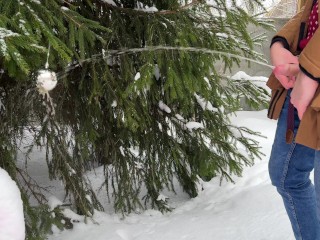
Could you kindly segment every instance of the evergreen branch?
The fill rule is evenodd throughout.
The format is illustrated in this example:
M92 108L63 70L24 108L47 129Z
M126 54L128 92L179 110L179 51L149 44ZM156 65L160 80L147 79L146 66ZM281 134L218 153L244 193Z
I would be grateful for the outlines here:
M176 10L167 10L159 12L155 12L155 14L165 15L170 14L176 14L177 12L186 10L197 4L201 3L201 0L193 0L192 2L185 5L181 7Z
M72 22L79 28L81 28L83 25L83 23L80 23L78 22L72 17L67 14L66 13L66 12L62 10L61 12L66 18L67 19L68 19Z
M141 13L142 14L151 14L149 13L160 15L164 15L175 14L181 11L183 11L187 10L195 5L200 4L204 1L201 0L192 0L192 2L182 6L175 10L163 10L155 12L147 12L143 10L137 9L127 8L116 6L106 2L103 2L101 3L111 8L126 12L132 12L132 11Z
M43 187L39 186L36 180L35 180L25 171L17 167L16 168L16 169L27 188L31 192L32 196L36 199L39 204L43 204L48 202L48 201L45 196L42 192L42 190L48 192L49 192L48 190ZM27 192L26 190L25 192Z
M147 46L149 47L139 48L122 49L116 50L108 50L103 53L94 55L90 58L88 58L78 62L78 63L65 68L65 69L57 74L58 78L62 77L70 71L80 66L85 63L88 63L103 59L107 59L111 56L118 56L126 54L132 54L141 52L152 51L172 50L173 51L182 51L202 53L214 55L218 55L227 57L231 58L235 58L255 63L264 66L274 70L274 66L268 64L254 59L227 52L220 51L216 50L212 50L207 48L185 47L158 46Z
M73 7L75 6L71 3L69 3L71 2L67 0L63 0L63 4L68 4L66 5L73 6Z

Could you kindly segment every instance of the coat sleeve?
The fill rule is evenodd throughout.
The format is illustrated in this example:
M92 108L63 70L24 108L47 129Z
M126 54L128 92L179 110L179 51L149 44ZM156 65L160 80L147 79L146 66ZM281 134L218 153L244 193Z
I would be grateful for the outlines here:
M301 29L301 20L304 13L304 6L299 13L298 13L285 24L276 34L272 39L272 40L271 44L277 41L281 41L287 49L288 49L292 52L298 51L297 50L298 42Z
M319 48L320 42L320 28L318 28L300 55L299 60L301 70L308 76L311 78L320 82L320 46Z

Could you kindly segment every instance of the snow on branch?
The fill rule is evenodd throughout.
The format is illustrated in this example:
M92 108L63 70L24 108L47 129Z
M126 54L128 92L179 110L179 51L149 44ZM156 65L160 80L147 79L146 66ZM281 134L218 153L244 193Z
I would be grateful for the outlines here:
M133 8L135 9L130 8L126 8L115 5L117 4L112 0L101 0L103 4L104 4L111 8L117 9L121 11L134 11L142 13L152 13L161 15L170 14L174 14L180 11L183 11L188 9L194 6L195 5L199 4L203 1L199 0L192 0L190 3L183 5L177 9L175 10L163 10L159 11L156 7L144 7L138 6L138 8Z

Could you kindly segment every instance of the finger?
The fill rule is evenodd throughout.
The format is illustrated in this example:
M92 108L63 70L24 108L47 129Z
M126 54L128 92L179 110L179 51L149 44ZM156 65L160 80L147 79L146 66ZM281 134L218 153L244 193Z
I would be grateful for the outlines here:
M275 75L295 76L299 73L300 69L298 64L296 63L291 63L287 64L282 64L275 67L273 71Z
M284 88L287 89L292 88L294 86L294 82L290 81L288 77L283 75L275 75L276 77Z
M297 105L295 99L293 97L292 92L290 95L290 102L296 109L297 107Z
M296 81L296 76L290 76L289 79L289 81L294 82Z
M305 111L306 111L307 107L307 105L301 104L301 102L295 98L293 94L291 92L291 97L290 101L292 104L297 110L299 119L301 120L303 116Z
M286 85L290 88L293 88L295 84L296 80L296 77L294 76L289 76L288 79L288 85Z
M301 107L303 106L299 107L297 110L298 112L298 116L300 120L301 120L303 116L305 111L306 111L306 107Z

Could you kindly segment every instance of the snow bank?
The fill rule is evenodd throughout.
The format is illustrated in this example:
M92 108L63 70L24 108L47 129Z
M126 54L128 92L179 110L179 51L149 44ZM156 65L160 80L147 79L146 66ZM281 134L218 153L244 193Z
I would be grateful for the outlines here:
M23 211L23 206L19 190L16 184L4 169L0 168L0 190L1 188L0 195L0 240L25 240L25 227Z

